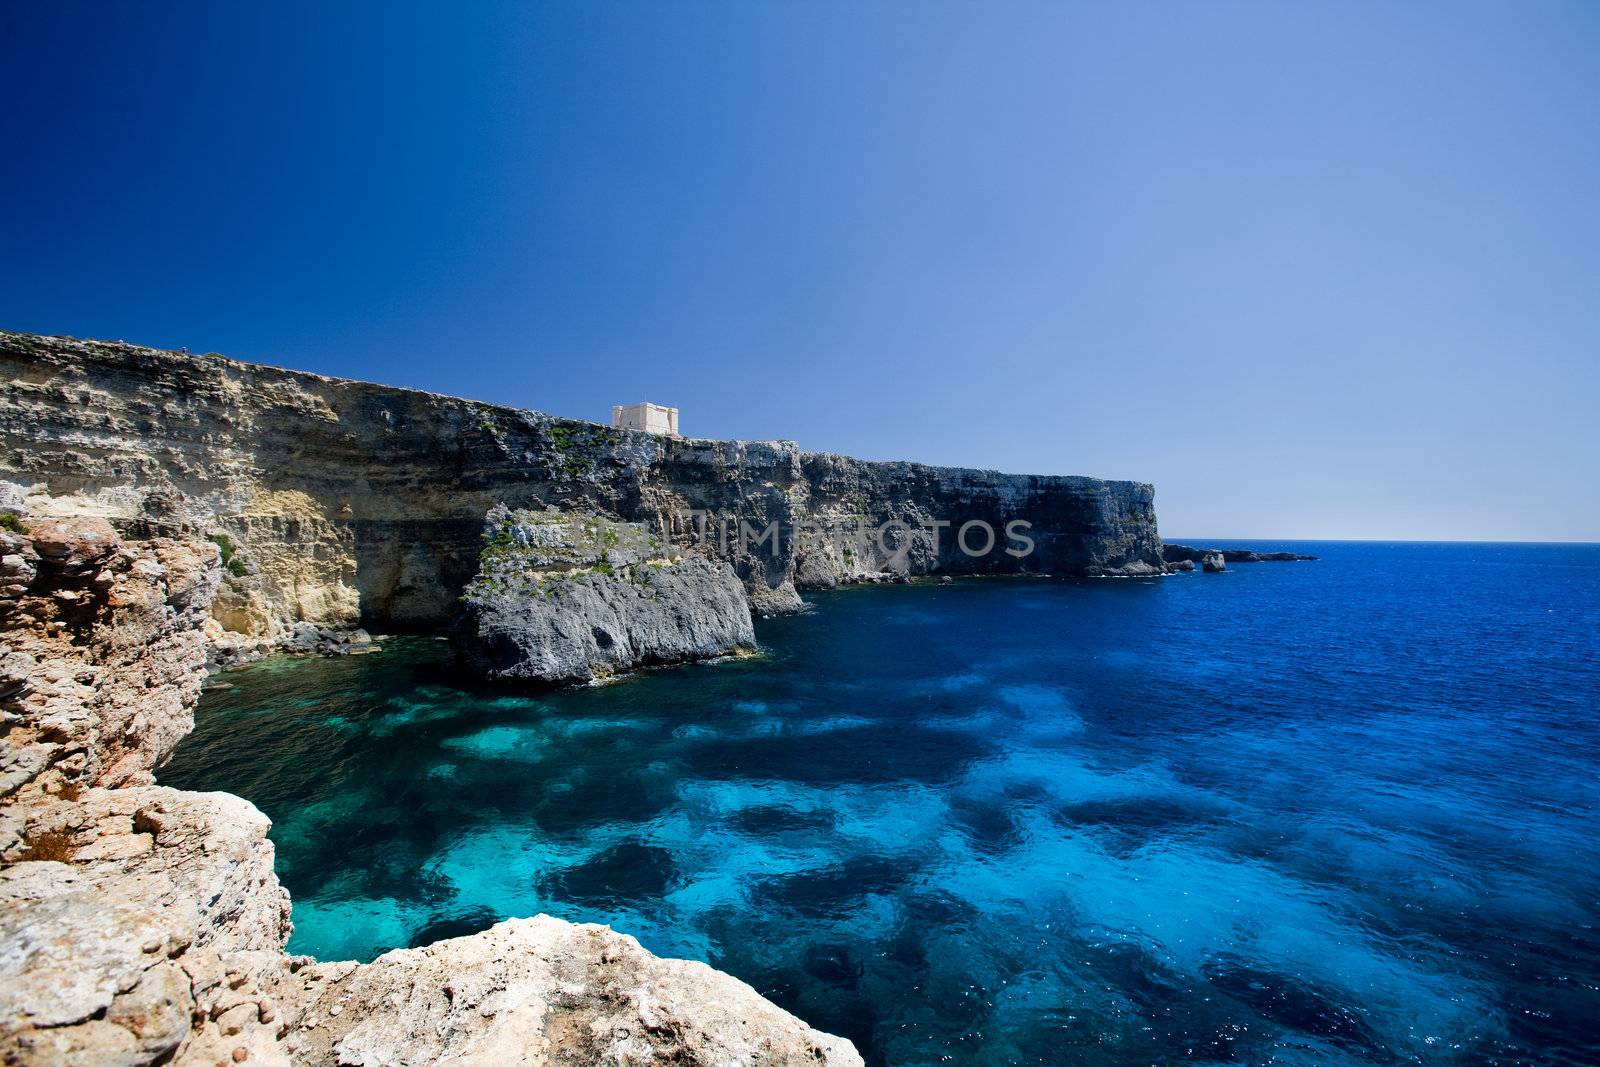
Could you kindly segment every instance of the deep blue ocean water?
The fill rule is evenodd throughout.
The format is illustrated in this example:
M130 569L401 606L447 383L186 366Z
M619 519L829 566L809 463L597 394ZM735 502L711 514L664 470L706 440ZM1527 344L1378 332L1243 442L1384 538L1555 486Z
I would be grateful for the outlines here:
M294 896L294 951L350 959L477 930L502 917L538 913L613 924L661 954L698 958L733 973L818 1027L849 1036L876 1064L1435 1063L1600 1062L1600 545L1297 543L1321 562L1233 564L1226 574L1089 582L995 579L814 594L814 613L759 625L764 658L648 672L606 687L524 698L474 691L452 681L445 645L426 638L393 638L383 653L354 660L275 660L226 676L237 688L205 695L194 732L159 778L168 785L233 790L273 818L280 876Z

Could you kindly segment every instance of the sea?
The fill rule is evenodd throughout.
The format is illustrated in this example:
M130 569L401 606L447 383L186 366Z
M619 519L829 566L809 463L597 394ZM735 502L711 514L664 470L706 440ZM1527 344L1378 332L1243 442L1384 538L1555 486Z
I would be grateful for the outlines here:
M526 695L482 689L457 676L443 641L399 635L365 658L268 660L224 676L159 781L244 795L272 819L279 877L294 897L292 950L326 959L367 959L537 913L613 926L658 954L700 960L734 975L817 1028L853 1039L870 1064L1585 1064L1600 1058L1600 545L1228 541L1203 543L1318 554L1317 562L1230 564L1225 573L1088 581L988 577L809 593L807 614L758 623L760 657L641 672L609 685Z

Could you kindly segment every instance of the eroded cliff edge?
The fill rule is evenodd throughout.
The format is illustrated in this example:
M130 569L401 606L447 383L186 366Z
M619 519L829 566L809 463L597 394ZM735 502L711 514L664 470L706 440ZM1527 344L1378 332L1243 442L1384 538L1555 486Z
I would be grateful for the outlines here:
M672 439L433 394L128 345L0 332L0 499L33 514L93 514L137 535L212 529L226 535L233 556L212 614L225 631L253 639L280 641L294 622L387 629L443 629L477 568L483 516L493 505L592 514L639 524L731 563L758 615L796 608L797 590L882 574L1025 572L1065 575L1156 574L1165 570L1149 484L874 462L801 450L794 443ZM893 521L913 530L944 522L943 535L902 544L833 540L807 547L789 533L810 523L833 528ZM1013 519L1027 520L1033 551L1020 558L1000 550L973 557L958 548L955 531L976 519L1000 532ZM748 546L687 516L697 512L781 529L777 545Z
M509 920L479 934L386 954L370 964L320 962L282 952L290 931L289 899L274 875L267 820L250 803L228 794L183 792L150 784L150 772L188 730L206 662L203 628L222 573L222 552L211 542L173 538L125 540L99 518L11 520L0 526L0 906L0 1063L29 1065L294 1064L359 1065L627 1063L857 1065L862 1061L848 1041L814 1031L737 980L700 963L659 958L607 927L566 923L546 916Z

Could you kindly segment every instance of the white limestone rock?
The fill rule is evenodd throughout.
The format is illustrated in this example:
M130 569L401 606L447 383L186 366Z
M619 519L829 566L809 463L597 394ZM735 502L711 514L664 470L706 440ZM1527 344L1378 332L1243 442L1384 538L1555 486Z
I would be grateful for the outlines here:
M570 923L544 915L503 922L482 933L388 954L320 987L309 1012L326 1020L314 1030L302 1030L289 1044L297 1059L365 1067L418 1067L440 1064L480 1067L537 1067L564 1063L721 1065L740 1064L804 1067L859 1065L863 1062L849 1041L819 1032L769 1002L744 983L701 963L655 957L633 938L599 925Z

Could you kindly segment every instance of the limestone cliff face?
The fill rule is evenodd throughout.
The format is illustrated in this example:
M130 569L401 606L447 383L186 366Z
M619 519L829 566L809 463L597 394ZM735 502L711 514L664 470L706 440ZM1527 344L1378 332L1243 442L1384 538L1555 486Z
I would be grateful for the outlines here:
M123 540L102 519L29 519L0 529L0 1064L207 1067L217 1063L352 1065L635 1063L861 1065L850 1042L814 1031L737 980L701 964L654 957L624 934L544 917L510 920L480 934L389 954L366 966L286 956L290 900L275 878L268 820L250 804L227 793L192 793L148 784L149 773L188 730L207 656L202 628L222 567L217 545L177 539Z
M386 628L440 628L451 619L458 595L476 571L482 515L493 505L590 513L638 523L732 563L759 614L796 608L796 588L825 586L889 570L907 574L1021 571L1060 574L1161 573L1163 565L1150 485L1075 477L1024 476L905 463L875 463L801 450L792 443L670 439L443 396L121 344L0 333L0 495L34 514L90 514L145 533L195 529L225 533L238 548L218 599L217 619L233 632L276 637L295 621ZM956 542L960 526L975 519L988 523L1000 542L987 554L967 555ZM1033 550L1025 556L1006 554L1005 524L1017 518L1029 522ZM842 537L839 529L900 522L881 537ZM752 547L739 537L741 519L758 538L775 522L777 537ZM809 527L827 527L832 535L807 540Z

